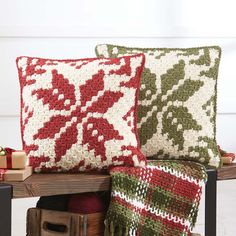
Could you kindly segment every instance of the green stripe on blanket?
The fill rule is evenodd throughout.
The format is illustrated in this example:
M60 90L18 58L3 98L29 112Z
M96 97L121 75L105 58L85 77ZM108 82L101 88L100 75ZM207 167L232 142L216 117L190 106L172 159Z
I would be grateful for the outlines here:
M154 161L144 168L116 167L112 168L110 172L112 179L112 194L110 206L108 210L105 222L106 227L105 236L123 236L127 235L138 236L182 236L189 235L196 221L200 199L201 199L202 189L207 179L205 167L198 163L186 161Z

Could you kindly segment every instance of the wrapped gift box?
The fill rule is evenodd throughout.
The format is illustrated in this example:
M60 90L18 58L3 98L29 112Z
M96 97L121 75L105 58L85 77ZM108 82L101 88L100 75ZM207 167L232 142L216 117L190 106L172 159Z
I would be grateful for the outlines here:
M25 169L15 170L10 170L0 169L0 180L3 181L23 181L31 175L32 175L32 167L27 165Z
M225 165L230 164L234 161L235 157L235 154L231 153L226 153L226 154L222 156L222 160L223 164L227 164Z
M24 169L26 166L27 159L26 157L26 153L23 151L16 151L12 150L14 151L4 151L5 155L0 155L0 169Z

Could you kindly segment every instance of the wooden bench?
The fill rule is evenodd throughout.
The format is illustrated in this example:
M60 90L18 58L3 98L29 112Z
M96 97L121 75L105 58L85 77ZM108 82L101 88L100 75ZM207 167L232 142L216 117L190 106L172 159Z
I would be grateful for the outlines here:
M69 194L87 192L105 191L110 189L110 176L105 174L88 173L84 174L34 174L23 182L1 182L0 187L0 236L11 236L11 198L21 198L45 196L61 194ZM208 182L206 186L206 196L205 223L206 227L205 231L205 235L210 236L216 236L216 180L236 179L236 163L223 167L219 171L209 170L208 173Z
M236 163L234 163L232 164L223 166L222 168L217 171L217 179L219 180L223 180L236 179Z

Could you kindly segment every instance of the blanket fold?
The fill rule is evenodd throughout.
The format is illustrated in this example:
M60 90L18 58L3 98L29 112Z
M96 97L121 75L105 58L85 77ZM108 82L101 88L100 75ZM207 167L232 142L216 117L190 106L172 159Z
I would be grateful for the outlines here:
M207 174L204 166L195 162L185 161L153 161L143 168L115 167L110 170L112 178L112 185L111 200L105 222L105 236L126 236L130 235L135 236L181 236L190 235L190 232L195 224L202 192L202 188L205 184L207 180Z

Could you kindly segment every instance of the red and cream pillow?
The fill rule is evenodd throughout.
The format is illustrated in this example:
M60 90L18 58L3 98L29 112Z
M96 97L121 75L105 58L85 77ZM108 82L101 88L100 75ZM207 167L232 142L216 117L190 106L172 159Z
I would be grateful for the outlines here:
M21 126L23 147L29 157L29 161L36 172L61 171L69 171L74 172L95 169L104 169L110 166L122 165L135 166L144 166L146 161L145 157L141 152L136 127L137 100L141 74L143 69L145 59L143 54L110 59L100 59L96 58L72 60L58 60L24 57L17 58L17 64L21 89Z

